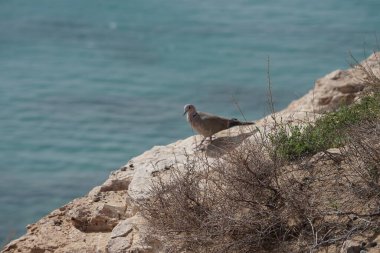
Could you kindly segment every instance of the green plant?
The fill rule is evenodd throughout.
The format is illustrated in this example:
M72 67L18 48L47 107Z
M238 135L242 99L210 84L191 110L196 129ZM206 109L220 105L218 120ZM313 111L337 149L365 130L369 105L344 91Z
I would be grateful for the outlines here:
M275 148L275 152L283 158L290 160L298 159L305 156L312 155L316 153L327 149L344 145L349 137L346 133L346 130L351 127L364 121L379 119L380 115L380 94L376 93L376 94L362 98L360 102L350 106L343 106L337 111L328 113L317 119L315 123L308 123L304 126L294 125L283 125L273 134L269 134L270 139Z

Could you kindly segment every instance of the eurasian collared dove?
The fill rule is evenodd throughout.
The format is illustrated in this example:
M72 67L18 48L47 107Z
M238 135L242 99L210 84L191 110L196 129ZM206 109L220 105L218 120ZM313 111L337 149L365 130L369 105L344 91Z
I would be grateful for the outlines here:
M195 106L191 104L187 104L184 108L184 113L183 115L187 114L187 119L192 128L196 130L200 134L204 136L204 138L201 142L201 145L208 136L211 139L214 134L220 131L230 128L234 126L243 125L249 125L256 124L253 122L241 122L236 119L229 119L225 118L215 115L203 112L197 112Z

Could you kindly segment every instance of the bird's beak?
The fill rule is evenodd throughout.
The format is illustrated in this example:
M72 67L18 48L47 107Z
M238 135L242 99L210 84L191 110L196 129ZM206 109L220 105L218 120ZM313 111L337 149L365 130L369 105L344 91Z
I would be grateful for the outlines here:
M183 114L183 116L187 113L189 109L187 109Z

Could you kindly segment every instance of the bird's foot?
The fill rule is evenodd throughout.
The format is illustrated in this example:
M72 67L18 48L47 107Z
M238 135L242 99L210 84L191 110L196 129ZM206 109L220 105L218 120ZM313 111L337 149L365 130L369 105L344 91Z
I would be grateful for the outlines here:
M197 146L196 144L195 150L198 151L205 151L208 145L211 144L212 140L212 136L211 138L210 136L208 141L206 136ZM206 141L207 139L207 143L203 143Z
M206 150L206 146L204 145L197 145L194 150L197 151L202 151L202 152Z

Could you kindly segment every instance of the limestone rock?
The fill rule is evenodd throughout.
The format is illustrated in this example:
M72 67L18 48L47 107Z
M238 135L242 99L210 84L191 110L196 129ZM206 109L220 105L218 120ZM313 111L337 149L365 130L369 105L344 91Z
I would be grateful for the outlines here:
M73 224L76 228L84 232L108 232L112 230L124 216L126 210L126 206L118 206L101 203L92 203L92 205L79 206L69 211L68 216L70 217Z
M104 252L112 231L113 227L117 225L119 221L124 219L125 211L127 207L125 197L126 191L122 192L103 192L99 195L99 199L94 203L93 195L77 199L54 211L36 223L27 226L27 234L18 239L13 241L6 245L2 252L55 252L59 253L68 252L87 252ZM79 223L74 225L72 218L76 217ZM92 231L102 231L95 233Z
M317 80L314 88L301 98L292 102L284 111L289 112L287 113L300 111L307 112L315 112L319 113L335 109L343 104L349 104L356 100L361 92L366 88L365 84L366 76L365 72L361 68L357 67L346 70L338 70L334 71L322 78ZM366 60L361 63L380 77L379 57L379 53L373 54Z

